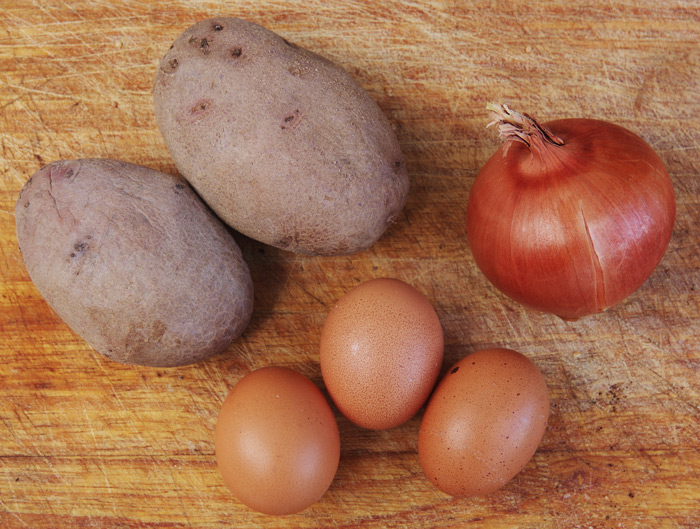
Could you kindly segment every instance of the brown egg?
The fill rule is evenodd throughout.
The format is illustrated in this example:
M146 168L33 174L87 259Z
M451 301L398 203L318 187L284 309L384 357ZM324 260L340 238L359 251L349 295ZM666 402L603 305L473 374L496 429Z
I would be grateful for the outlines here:
M320 361L323 378L330 395L340 411L355 424L369 429L387 429L400 425L412 417L426 401L438 377L443 357L443 335L440 322L431 303L421 292L400 280L383 278L368 281L357 286L342 297L329 313L322 332L320 348Z
M455 364L437 386L426 408L419 431L418 446L420 462L427 477L442 491L453 496L462 497L488 494L500 488L517 474L533 456L543 436L549 413L549 400L545 380L535 364L520 353L507 349L489 349L479 351L467 356Z
M324 396L311 380L291 369L282 367L266 367L248 374L235 385L224 402L218 418L215 437L217 463L225 483L239 500L254 510L267 514L281 515L299 512L320 499L333 481L339 462L340 448L339 431L332 411Z

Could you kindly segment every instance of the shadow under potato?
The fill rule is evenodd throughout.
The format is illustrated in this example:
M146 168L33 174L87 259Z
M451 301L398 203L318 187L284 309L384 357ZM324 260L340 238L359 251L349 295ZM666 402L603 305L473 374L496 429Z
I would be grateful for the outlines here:
M248 264L254 286L254 306L251 320L243 336L258 329L264 320L271 315L278 299L287 280L288 271L284 264L285 258L279 254L289 253L257 241L230 229L233 236L241 250L244 261Z
M262 243L244 235L224 224L224 226L234 239L241 251L243 260L248 266L253 284L254 298L252 315L248 324L240 337L234 341L222 352L197 364L201 366L205 364L207 369L213 366L218 370L231 371L235 372L241 377L254 368L250 356L242 345L263 326L266 319L274 316L274 310L288 277L288 271L284 265L286 258L280 254L290 253ZM263 354L263 350L253 352Z

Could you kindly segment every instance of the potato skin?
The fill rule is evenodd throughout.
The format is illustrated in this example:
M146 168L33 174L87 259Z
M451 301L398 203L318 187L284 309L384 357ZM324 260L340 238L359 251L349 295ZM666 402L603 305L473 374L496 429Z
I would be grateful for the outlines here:
M316 54L297 46L259 25L235 18L216 18L199 22L182 33L162 59L154 84L155 116L172 158L180 171L221 219L237 230L257 240L283 249L306 254L337 255L353 253L371 247L399 214L405 202L409 184L405 163L391 125L371 97L342 69Z
M222 351L243 332L251 316L253 295L250 273L233 238L183 179L136 165L114 160L85 159L54 162L42 168L27 181L16 202L15 215L19 245L29 274L40 293L60 317L98 352L111 359L122 363L152 366L176 366L194 363Z

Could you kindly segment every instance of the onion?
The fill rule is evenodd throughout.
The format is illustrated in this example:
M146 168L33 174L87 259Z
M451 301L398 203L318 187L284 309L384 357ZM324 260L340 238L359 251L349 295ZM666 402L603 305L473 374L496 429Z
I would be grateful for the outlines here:
M623 300L641 286L661 260L671 237L676 208L671 180L661 159L647 143L630 131L605 121L586 119L561 119L541 125L527 115L514 112L506 106L489 105L504 143L480 171L471 190L467 207L467 235L475 261L490 282L507 295L524 305L572 320L590 314L601 312Z

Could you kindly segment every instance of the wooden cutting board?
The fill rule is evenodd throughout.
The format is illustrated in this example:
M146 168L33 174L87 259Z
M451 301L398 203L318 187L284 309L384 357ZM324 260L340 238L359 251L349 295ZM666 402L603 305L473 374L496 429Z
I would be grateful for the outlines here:
M252 527L481 528L700 528L700 302L700 227L700 4L694 0L475 2L424 0L191 1L0 0L0 395L0 528L248 528ZM370 92L394 125L407 160L413 190L401 218L372 249L349 257L315 258L297 256L238 236L255 282L255 313L246 334L222 356L184 369L155 369L119 365L97 355L50 310L29 280L16 244L13 209L21 185L42 165L59 158L114 157L172 173L176 171L155 124L150 93L156 65L174 38L195 21L219 14L239 16L261 24L343 66ZM381 432L362 430L338 415L342 441L341 461L335 482L321 501L298 515L281 518L260 515L239 504L224 487L214 462L213 433L218 410L229 388L243 375L266 364L292 366L322 386L318 362L319 334L328 310L342 294L361 281L380 276L396 277L415 285L432 300L443 324L446 340L444 369L467 353L489 346L513 347L533 359L546 376L551 396L551 418L541 447L527 467L505 488L485 498L455 500L439 492L423 477L416 453L420 415L399 428ZM546 120L563 117L591 117L614 121L638 133L655 148L667 165L677 193L677 221L668 252L649 280L627 301L604 314L570 322L522 308L492 288L476 268L465 239L464 209L474 176L499 145L483 107L489 101L501 101Z

